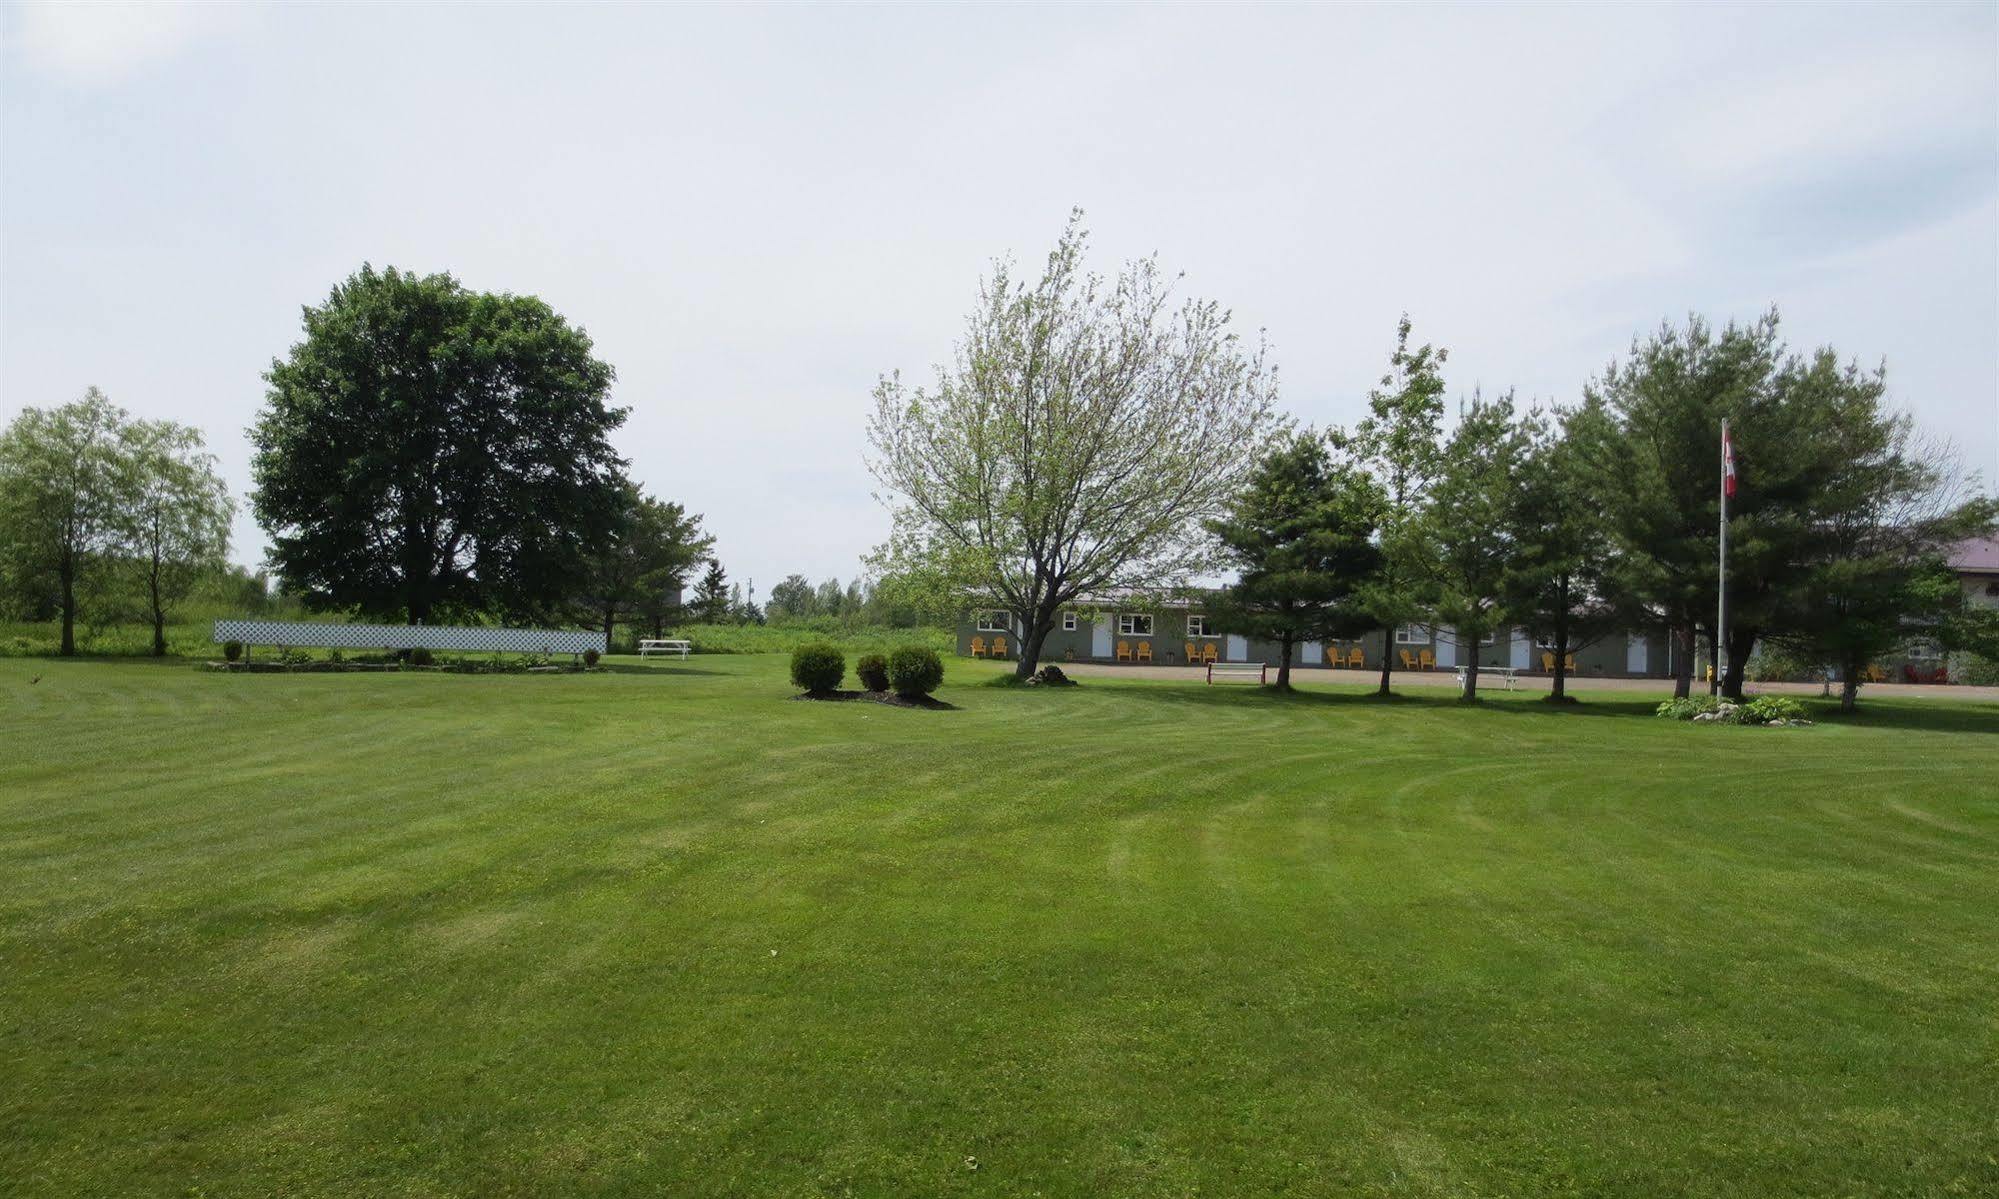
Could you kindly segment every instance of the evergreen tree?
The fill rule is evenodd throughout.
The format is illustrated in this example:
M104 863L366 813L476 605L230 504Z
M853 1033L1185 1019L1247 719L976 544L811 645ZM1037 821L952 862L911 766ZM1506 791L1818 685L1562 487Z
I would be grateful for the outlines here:
M711 624L725 624L729 618L730 591L725 572L718 559L710 558L708 568L695 588L693 608L699 620Z
M1515 548L1511 516L1517 500L1518 476L1530 442L1509 394L1488 402L1476 394L1464 408L1443 452L1441 468L1423 515L1413 528L1425 546L1431 611L1438 621L1452 626L1460 646L1466 648L1464 702L1477 702L1480 643L1508 625L1506 583Z
M1515 498L1509 520L1514 543L1506 580L1507 604L1515 619L1538 643L1548 645L1553 662L1550 700L1560 703L1565 699L1569 656L1621 628L1629 628L1636 611L1622 611L1611 599L1609 576L1614 564L1614 548L1600 500L1579 460L1579 444L1569 427L1588 415L1578 409L1527 426L1533 441L1516 476Z
M1999 612L1971 607L1947 556L1961 540L1990 535L1999 519L1999 501L1975 493L1945 448L1919 444L1909 418L1886 410L1884 374L1841 365L1825 350L1797 368L1792 388L1817 392L1815 407L1836 415L1823 423L1827 467L1813 489L1805 572L1787 594L1771 638L1788 651L1837 668L1843 709L1854 708L1866 672L1875 660L1921 639L1942 648L1975 647L1992 637Z
M1289 689L1293 647L1302 642L1348 636L1371 625L1371 616L1353 602L1356 590L1370 580L1382 561L1380 550L1372 541L1383 500L1379 486L1364 470L1334 462L1323 439L1308 431L1284 437L1258 461L1245 489L1225 517L1208 524L1240 573L1239 582L1223 590L1209 607L1218 629L1279 643L1282 651L1275 687Z

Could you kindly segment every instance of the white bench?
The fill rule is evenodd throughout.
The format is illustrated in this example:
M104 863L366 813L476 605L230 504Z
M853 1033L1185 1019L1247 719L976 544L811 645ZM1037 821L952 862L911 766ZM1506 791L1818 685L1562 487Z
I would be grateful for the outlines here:
M1521 672L1519 668L1509 667L1482 667L1478 670L1482 679L1489 676L1502 678L1506 690L1514 690L1517 678ZM1457 680L1461 693L1465 688L1467 683L1468 669L1461 666L1457 668Z
M643 659L653 653L676 654L684 660L691 652L691 641L680 639L642 639L639 643L639 656Z
M1268 665L1260 662L1209 662L1207 666L1207 684L1212 685L1219 681L1229 681L1254 682L1261 686L1267 680Z

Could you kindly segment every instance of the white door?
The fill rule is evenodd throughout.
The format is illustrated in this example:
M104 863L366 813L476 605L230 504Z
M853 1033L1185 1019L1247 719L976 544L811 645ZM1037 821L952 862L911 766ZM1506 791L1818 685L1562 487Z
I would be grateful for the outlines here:
M1322 643L1317 641L1310 641L1302 644L1300 651L1300 664L1308 666L1321 666L1326 664L1324 656Z
M1440 627L1434 630L1436 663L1439 668L1454 668L1457 645L1456 631L1449 627Z
M1225 653L1227 660L1236 662L1247 661L1247 643L1244 637L1237 635L1228 635L1225 640Z
M1113 656L1112 638L1109 623L1102 618L1092 622L1091 652L1093 657L1108 659Z
M1645 637L1641 635L1633 635L1628 638L1626 672L1636 675L1645 675L1648 669L1648 647Z
M1510 630L1511 641L1510 650L1510 666L1517 670L1528 670L1530 662L1531 642L1522 630Z

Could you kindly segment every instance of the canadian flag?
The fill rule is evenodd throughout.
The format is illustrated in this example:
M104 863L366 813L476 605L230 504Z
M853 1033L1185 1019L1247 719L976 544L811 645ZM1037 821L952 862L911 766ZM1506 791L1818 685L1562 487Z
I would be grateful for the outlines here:
M1722 430L1723 472L1723 488L1725 496L1734 497L1737 491L1737 473L1731 435L1725 421Z

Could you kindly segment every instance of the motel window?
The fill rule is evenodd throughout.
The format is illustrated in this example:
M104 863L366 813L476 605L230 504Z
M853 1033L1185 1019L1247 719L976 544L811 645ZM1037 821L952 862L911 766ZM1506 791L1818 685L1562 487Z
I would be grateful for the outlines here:
M1187 632L1190 637L1212 637L1217 635L1211 630L1207 618L1203 615L1194 614L1187 617Z
M1074 632L1078 627L1078 618L1076 613L1072 611L1063 612L1062 621L1062 629L1066 632Z
M1151 636L1153 632L1153 616L1149 614L1120 614L1118 618L1118 633L1122 636Z
M990 611L978 613L977 630L981 632L1011 632L1011 626L1009 613L1005 611Z
M1395 639L1398 644L1421 644L1428 643L1430 639L1426 631L1422 626L1406 625L1397 629Z

